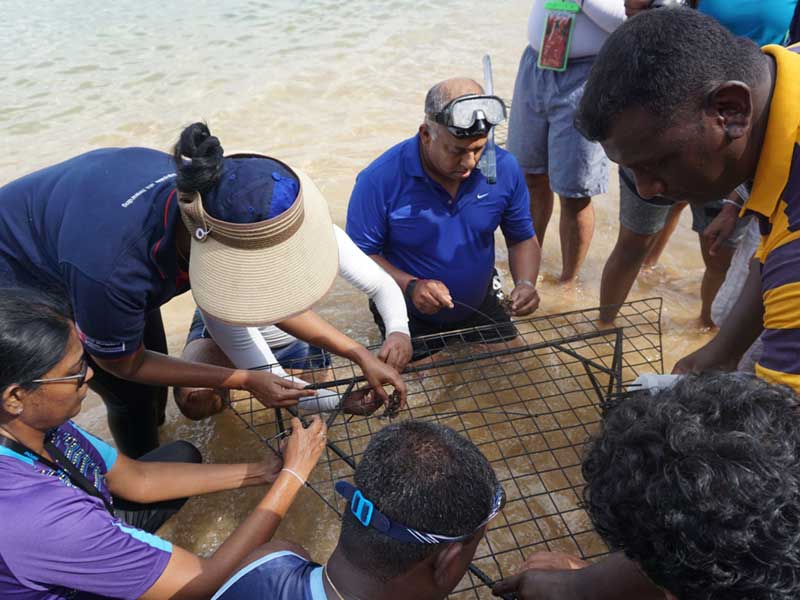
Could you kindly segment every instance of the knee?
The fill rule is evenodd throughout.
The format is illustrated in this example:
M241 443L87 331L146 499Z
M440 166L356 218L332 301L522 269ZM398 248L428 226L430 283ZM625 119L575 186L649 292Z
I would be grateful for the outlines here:
M560 196L560 204L562 212L572 215L576 215L591 205L591 198L587 197L571 198Z
M203 462L202 454L198 448L188 441L182 440L178 440L172 443L174 450L175 462L193 463L198 464Z
M537 188L543 186L549 186L549 177L547 173L525 173L525 180L528 187L532 187Z
M652 247L657 238L657 234L649 235L643 235L621 230L617 241L612 253L612 257L619 262L627 264L637 264L642 262Z

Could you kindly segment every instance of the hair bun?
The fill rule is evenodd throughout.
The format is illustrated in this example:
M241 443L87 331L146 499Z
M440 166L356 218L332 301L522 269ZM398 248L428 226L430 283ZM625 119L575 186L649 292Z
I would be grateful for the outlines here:
M198 122L190 125L184 129L174 148L173 155L177 170L176 185L181 192L203 192L216 185L222 175L224 151L218 138L212 135L206 123Z

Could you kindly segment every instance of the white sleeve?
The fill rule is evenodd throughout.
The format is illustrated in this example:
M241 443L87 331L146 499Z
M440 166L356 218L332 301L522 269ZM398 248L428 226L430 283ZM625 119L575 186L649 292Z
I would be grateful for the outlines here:
M200 309L200 312L206 327L212 338L236 368L249 370L269 368L281 376L286 376L285 372L278 372L273 366L283 371L258 327L251 327L231 325L218 320Z
M392 277L373 260L357 247L347 234L339 227L334 225L340 260L339 271L343 278L373 300L386 326L386 333L400 332L409 335L408 320L405 300L401 290Z
M278 362L258 327L235 326L219 321L201 310L201 315L212 338L236 368L249 370L254 369L268 370L279 377L304 385L308 384L303 380L289 375ZM339 394L327 389L319 389L315 396L304 398L298 403L302 410L308 412L319 412L336 408L339 403Z
M623 0L583 0L581 9L582 13L598 26L606 32L611 33L623 23L625 19L625 9Z

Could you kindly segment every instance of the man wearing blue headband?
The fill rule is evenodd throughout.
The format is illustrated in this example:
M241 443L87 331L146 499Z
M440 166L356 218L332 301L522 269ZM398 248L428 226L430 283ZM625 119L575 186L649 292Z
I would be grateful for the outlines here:
M387 426L373 436L355 472L353 484L339 481L336 489L348 500L337 547L324 566L312 562L304 549L290 543L273 541L251 557L252 561L223 586L212 600L345 600L369 598L373 600L444 600L464 575L489 522L503 508L504 494L489 463L474 444L451 429L427 422L406 421Z
M509 266L514 283L510 296L512 316L530 315L540 304L536 286L541 253L530 214L529 196L521 170L512 155L498 148L496 152L496 182L491 184L478 167L490 129L507 118L502 99L484 94L481 86L471 79L457 78L437 83L426 95L424 120L415 136L391 148L358 175L348 208L347 232L354 242L393 277L405 294L412 337L478 326L496 325L495 329L472 341L497 342L514 339L516 332L498 298L499 281L495 281L495 232L499 225L508 245ZM425 347L414 345L414 361L441 349L427 341ZM383 332L381 316L373 309L376 321Z

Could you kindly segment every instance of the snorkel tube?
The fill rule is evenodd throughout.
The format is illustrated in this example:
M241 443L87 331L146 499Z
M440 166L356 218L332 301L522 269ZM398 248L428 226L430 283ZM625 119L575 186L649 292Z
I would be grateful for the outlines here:
M494 127L492 126L489 131L486 146L478 167L486 178L489 184L495 184L497 179L496 154L494 136ZM482 56L485 94L490 95L494 95L493 86L493 81L491 59L489 54Z

